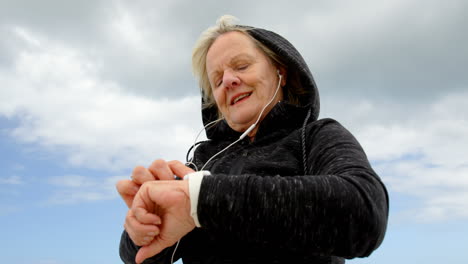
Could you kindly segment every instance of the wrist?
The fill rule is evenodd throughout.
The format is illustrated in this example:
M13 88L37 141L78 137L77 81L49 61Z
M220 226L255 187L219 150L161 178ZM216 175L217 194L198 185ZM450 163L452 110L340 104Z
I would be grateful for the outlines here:
M199 195L201 186L202 179L206 176L210 176L212 174L208 171L198 171L200 172L195 172L187 174L184 178L184 182L188 182L189 186L190 208L190 214L193 219L195 224L197 227L201 227L201 225L198 219L198 215L197 211Z

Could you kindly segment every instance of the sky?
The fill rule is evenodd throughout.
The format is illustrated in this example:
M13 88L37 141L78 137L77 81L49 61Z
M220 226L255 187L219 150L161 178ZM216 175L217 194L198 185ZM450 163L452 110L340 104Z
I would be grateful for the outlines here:
M468 33L467 0L324 1L311 0L287 1L124 1L0 0L0 183L0 263L43 264L119 263L118 246L126 210L115 189L116 180L130 177L133 168L138 165L148 166L156 158L184 160L186 152L201 128L199 89L191 71L191 50L200 33L224 14L235 15L242 24L265 28L281 34L296 46L307 62L319 87L321 99L320 118L333 117L351 131L363 146L373 166L388 188L390 199L390 213L386 239L369 258L355 259L346 263L377 263L463 263L468 249L468 110Z

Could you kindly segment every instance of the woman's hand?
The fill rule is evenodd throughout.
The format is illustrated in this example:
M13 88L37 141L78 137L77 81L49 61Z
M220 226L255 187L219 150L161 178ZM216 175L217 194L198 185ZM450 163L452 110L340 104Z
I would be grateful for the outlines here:
M172 172L172 167L176 168L180 168L182 166L188 169L185 165L178 161L171 161L167 162L161 159L158 159L153 162L148 169L142 166L135 167L133 171L131 176L132 180L122 180L116 183L116 187L120 195L126 204L129 209L132 204L134 197L142 184L149 181L160 180L174 180L174 175L177 175L177 172Z
M193 172L193 170L187 167L182 163L178 161L173 161L167 162L161 159L154 161L148 169L141 166L136 166L132 173L132 180L122 180L117 183L117 190L128 207L131 208L134 198L138 191L141 185L147 182L161 180L174 180L174 174L182 178L187 174ZM159 228L157 225L161 223L161 219L157 216L149 222L141 223L137 221L132 211L129 210L125 219L124 227L133 242L139 246L143 246L149 244L159 232Z
M190 214L190 203L188 181L153 181L143 184L134 199L131 210L132 217L142 226L155 224L160 216L161 222L159 226L159 233L149 245L144 240L142 246L137 253L135 261L139 263L152 256L173 245L185 235L195 228L195 224Z

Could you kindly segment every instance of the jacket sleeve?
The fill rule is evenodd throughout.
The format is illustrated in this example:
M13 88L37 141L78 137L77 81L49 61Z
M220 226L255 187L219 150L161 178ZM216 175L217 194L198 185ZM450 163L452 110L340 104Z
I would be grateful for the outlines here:
M119 253L122 261L126 264L135 264L135 257L140 247L134 244L125 230L124 230L122 234L119 249ZM171 261L172 254L175 246L173 246L163 250L163 251L156 255L152 257L145 260L142 264L173 264L169 261ZM174 259L174 263L179 258L177 253Z
M308 175L275 176L241 175L216 175L205 177L202 182L198 204L198 216L202 227L219 234L230 234L247 243L262 245L267 248L284 246L291 250L313 254L341 256L347 258L367 256L382 243L386 228L388 215L388 197L385 187L371 167L365 154L358 142L347 130L334 120L316 121L306 127Z

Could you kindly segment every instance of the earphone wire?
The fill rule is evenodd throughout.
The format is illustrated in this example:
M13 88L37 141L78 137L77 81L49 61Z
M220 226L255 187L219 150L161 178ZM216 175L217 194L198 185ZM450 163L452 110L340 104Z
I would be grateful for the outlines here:
M222 150L217 153L210 158L204 165L201 169L202 172L203 170L209 162L217 156L225 151L235 144L241 140L243 139L241 138L238 139L230 144Z
M268 106L272 103L278 92L281 84L282 79L282 75L281 75L278 70L279 81L278 82L277 88L273 96L270 100L263 108L259 116L254 124L257 125L263 113Z
M171 257L171 262L169 263L173 264L174 263L173 259L174 261L174 257L178 247L181 240L180 238L177 242L177 243L174 249L173 253Z
M194 142L189 150L189 153L187 153L187 157L188 157L192 149L197 143L197 141L199 137L204 130L208 129L214 125L218 122L224 119L225 118L219 118L219 119L212 121L205 125L198 133L194 141ZM198 168L195 163L192 162L187 159L186 165L192 165L195 167L195 171L199 171Z

